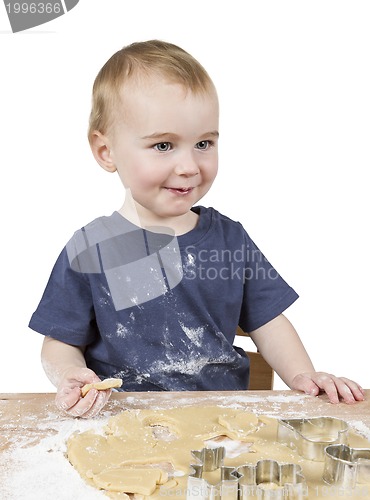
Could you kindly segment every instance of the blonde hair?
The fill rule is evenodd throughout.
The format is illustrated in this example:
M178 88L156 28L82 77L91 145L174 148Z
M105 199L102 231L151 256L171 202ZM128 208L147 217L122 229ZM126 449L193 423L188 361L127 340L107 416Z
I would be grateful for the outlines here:
M104 134L108 131L114 111L120 99L120 93L125 82L140 77L149 77L153 75L161 76L171 83L178 83L195 93L205 93L214 88L212 80L201 64L192 56L181 48L173 44L158 40L152 40L143 42L137 42L122 48L111 57L100 70L94 82L92 96L92 106L89 123L88 136L90 142L94 131L98 131Z

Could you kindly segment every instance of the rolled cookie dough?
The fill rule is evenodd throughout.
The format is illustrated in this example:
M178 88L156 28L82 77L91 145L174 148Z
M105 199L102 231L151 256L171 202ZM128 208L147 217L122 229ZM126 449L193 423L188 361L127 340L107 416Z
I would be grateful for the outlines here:
M329 495L333 496L338 490L328 488L322 481L323 463L307 460L300 457L297 451L277 441L278 419L252 413L244 409L211 406L207 407L182 406L177 408L157 410L147 409L129 409L111 417L101 433L97 433L94 429L70 435L67 444L67 455L70 462L88 484L103 491L108 497L115 500L128 499L126 493L137 495L136 500L144 494L151 500L187 500L189 466L196 459L191 455L191 450L200 450L205 446L227 446L225 466L238 467L245 464L255 464L260 460L275 460L281 463L295 463L302 466L303 475L306 479L310 498L317 500L325 500ZM254 490L251 497L279 498L279 484L271 483L268 476L265 481L259 484L259 496ZM349 442L352 447L369 448L370 444L366 439L351 432ZM220 479L220 469L208 474L216 474L215 485ZM364 484L362 492L368 497L369 486ZM167 434L161 435L156 432L159 428L166 430ZM208 481L208 475L201 476Z
M81 388L81 391L82 397L85 397L88 392L93 388L99 390L105 390L113 388L118 388L122 386L122 381L121 379L113 378L108 378L100 382L87 384Z
M248 455L255 440L254 434L258 432L262 423L257 415L241 410L216 407L180 407L180 408L161 410L126 410L115 416L111 417L102 434L95 433L93 430L74 434L68 439L67 450L68 459L86 481L91 485L108 492L111 498L121 498L112 495L117 493L143 494L157 500L161 498L183 500L191 457L191 450L198 450L203 448L208 440L219 437L227 437L247 442L248 446L243 447ZM157 433L158 429L167 430L163 435ZM148 472L154 466L154 471Z

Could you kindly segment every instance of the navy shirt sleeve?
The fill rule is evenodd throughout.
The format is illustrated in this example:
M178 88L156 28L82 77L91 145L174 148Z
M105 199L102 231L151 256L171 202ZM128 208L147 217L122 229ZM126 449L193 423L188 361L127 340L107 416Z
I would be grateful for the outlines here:
M75 346L85 346L93 342L97 336L97 332L90 285L86 276L71 269L65 247L57 260L37 310L32 316L29 324L30 328L46 336L50 336L56 339Z
M298 298L298 294L288 285L255 244L245 231L245 244L244 292L239 325L246 332L252 331L262 326L282 313Z

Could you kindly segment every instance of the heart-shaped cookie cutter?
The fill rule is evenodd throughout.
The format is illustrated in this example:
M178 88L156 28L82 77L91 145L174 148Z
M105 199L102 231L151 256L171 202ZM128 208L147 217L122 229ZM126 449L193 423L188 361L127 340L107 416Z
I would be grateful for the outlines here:
M323 476L323 480L329 484L335 484L345 488L353 489L360 484L366 483L370 483L370 448L353 448L344 444L328 445L325 450L325 460Z
M325 449L328 445L335 444L348 444L348 424L343 420L333 417L314 417L307 419L279 419L277 437L278 442L288 446L296 451L303 458L314 461L325 461Z

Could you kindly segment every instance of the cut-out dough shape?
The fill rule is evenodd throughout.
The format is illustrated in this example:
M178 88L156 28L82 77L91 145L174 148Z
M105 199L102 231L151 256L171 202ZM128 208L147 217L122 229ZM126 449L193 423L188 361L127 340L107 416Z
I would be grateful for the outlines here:
M115 468L109 468L91 477L98 488L109 491L131 493L135 493L146 496L150 495L154 492L158 485L161 485L167 482L168 478L167 474L160 469L149 468L131 469L117 467Z
M101 390L105 390L113 388L118 388L122 386L122 381L121 379L113 378L109 378L100 382L87 384L81 388L81 391L82 397L85 397L88 392L92 389Z

